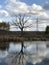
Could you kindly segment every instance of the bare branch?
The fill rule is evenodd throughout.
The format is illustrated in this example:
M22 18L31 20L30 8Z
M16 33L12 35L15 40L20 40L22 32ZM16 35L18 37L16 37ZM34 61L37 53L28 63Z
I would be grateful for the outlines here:
M32 24L31 24L24 26L24 28L28 28L32 27Z
M23 15L19 14L20 15L15 15L14 21L13 19L11 23L10 24L10 25L15 26L15 27L20 29L22 32L24 28L28 28L29 26L29 28L33 26L30 24L28 26L27 22L31 19L31 16L26 16L24 13ZM26 26L26 24L27 24L27 25Z

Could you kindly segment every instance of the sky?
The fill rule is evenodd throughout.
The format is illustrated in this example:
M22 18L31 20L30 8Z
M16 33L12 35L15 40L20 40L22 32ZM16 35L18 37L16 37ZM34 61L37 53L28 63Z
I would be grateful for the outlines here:
M21 13L29 13L35 17L35 20L38 16L38 22L39 20L38 25L38 30L41 31L45 31L46 26L49 25L49 21L48 23L49 19L49 0L0 0L0 19L1 23L3 21L8 21L6 22L11 21L11 17L13 14L14 12L14 14ZM33 27L31 28L27 28L23 30L30 31L36 31L37 30L36 25L37 27L36 20L35 21L31 19L30 21L29 19L29 23L33 24ZM12 29L10 30L14 30L16 29Z
M47 2L49 2L49 0L19 0L23 2L24 2L29 5L31 5L35 3L39 5L42 5L46 3Z
M18 1L24 2L29 5L31 5L35 3L39 5L42 5L46 3L47 2L49 2L49 0L20 0ZM3 5L5 5L7 0L0 0L0 4Z

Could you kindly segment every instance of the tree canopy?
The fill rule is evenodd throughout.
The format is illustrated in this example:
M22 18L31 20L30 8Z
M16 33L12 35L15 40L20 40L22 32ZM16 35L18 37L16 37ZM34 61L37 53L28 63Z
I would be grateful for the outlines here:
M0 30L5 30L9 31L9 27L10 27L9 23L3 22L1 22L0 25Z
M15 28L18 28L22 31L24 31L24 28L28 28L32 27L32 23L29 23L29 21L31 18L31 16L25 14L21 15L23 14L17 14L19 15L14 15L16 16L12 18L14 18L10 24Z

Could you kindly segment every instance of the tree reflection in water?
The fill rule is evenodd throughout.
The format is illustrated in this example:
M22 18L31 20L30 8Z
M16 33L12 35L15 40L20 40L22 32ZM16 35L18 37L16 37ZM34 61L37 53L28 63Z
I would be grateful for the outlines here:
M31 63L30 59L32 54L29 54L23 50L27 48L27 46L25 46L23 40L21 43L21 48L20 52L12 53L10 53L11 55L9 59L8 57L10 65L12 64L13 65L25 65L27 64L25 63L30 61ZM29 59L28 57L29 55Z

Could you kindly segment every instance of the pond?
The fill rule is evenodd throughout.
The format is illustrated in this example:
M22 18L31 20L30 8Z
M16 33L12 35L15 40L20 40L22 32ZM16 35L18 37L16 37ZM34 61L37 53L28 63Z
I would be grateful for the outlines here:
M17 64L17 60L25 60L23 62L21 61L20 62L25 63L23 65L25 64L25 65L36 65L38 63L42 62L42 60L46 58L46 59L49 59L49 48L47 47L47 44L49 44L49 41L25 41L23 43L24 44L24 47L23 47L23 54L19 52L21 51L21 44L22 44L22 42L0 42L0 65L12 65L13 64L13 65L16 65ZM12 61L15 61L12 63ZM13 64L14 62L15 64ZM22 58L22 57L24 57ZM17 56L16 55L17 55ZM18 58L17 57L18 57ZM21 58L20 57L21 57ZM16 58L17 58L17 59ZM20 58L20 59L19 58ZM16 62L16 63L15 63ZM19 62L18 62L19 63ZM22 65L22 64L21 65Z

